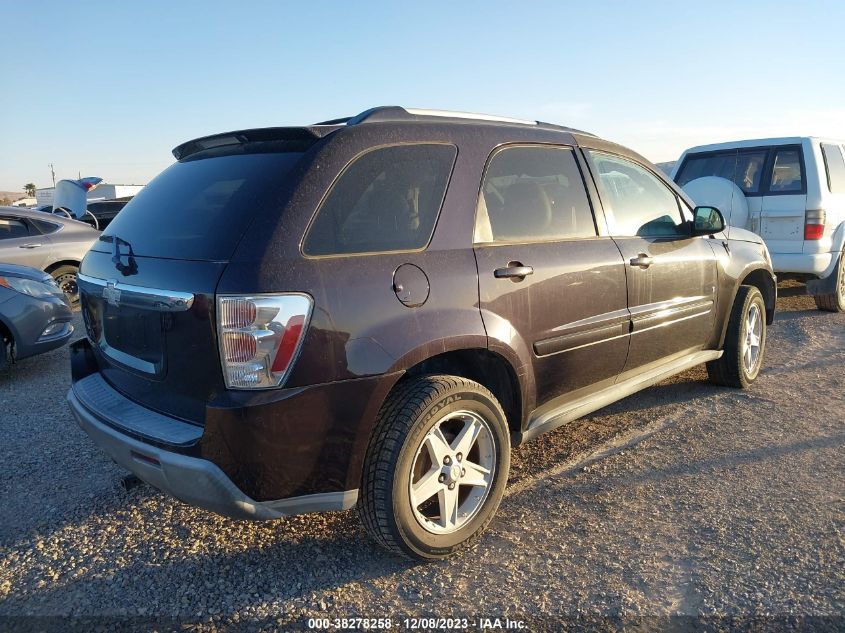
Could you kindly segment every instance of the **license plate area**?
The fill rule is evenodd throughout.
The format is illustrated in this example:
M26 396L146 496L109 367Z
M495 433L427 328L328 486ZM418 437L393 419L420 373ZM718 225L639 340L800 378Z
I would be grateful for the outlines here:
M184 311L191 305L193 296L186 293L163 293L156 290L101 280L81 275L79 281L83 313L89 338L109 363L142 375L146 378L163 378L166 370L166 330L172 326L176 311Z
M162 320L163 314L127 307L116 308L107 304L102 307L102 333L98 344L101 350L111 359L131 369L158 376L164 374L164 337Z

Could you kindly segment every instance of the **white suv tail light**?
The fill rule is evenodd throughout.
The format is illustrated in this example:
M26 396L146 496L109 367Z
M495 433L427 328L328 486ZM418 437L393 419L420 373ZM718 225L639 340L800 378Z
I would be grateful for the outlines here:
M806 210L805 215L804 240L808 241L813 240L821 240L824 234L826 218L826 213L822 208L815 210Z
M217 313L220 355L226 386L233 389L263 389L277 387L285 380L300 349L311 313L313 302L309 295L287 293L283 294L246 296L217 296Z

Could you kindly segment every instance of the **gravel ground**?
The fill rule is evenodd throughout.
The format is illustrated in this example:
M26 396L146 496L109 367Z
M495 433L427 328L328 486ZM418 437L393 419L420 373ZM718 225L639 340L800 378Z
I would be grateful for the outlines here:
M396 629L404 616L468 617L469 629L484 629L482 618L519 618L531 629L614 627L620 621L640 623L631 630L740 627L756 630L781 627L845 630L845 397L845 316L818 312L797 287L782 288L777 319L770 335L763 376L745 393L708 385L703 368L691 370L515 450L510 486L496 519L477 548L453 560L420 565L387 555L367 539L353 512L305 516L264 523L239 522L187 507L144 485L125 493L118 485L122 473L75 424L63 401L69 382L66 349L21 362L0 376L0 457L4 466L0 475L0 628L66 629L68 622L14 616L84 616L73 621L80 628L168 628L178 620L153 621L144 618L176 618L210 630L219 626L305 629L311 616L392 618Z

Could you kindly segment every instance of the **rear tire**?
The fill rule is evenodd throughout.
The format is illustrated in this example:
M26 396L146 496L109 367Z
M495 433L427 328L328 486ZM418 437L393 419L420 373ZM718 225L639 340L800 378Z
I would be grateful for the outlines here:
M766 320L765 304L761 293L756 287L743 285L738 290L732 309L726 334L722 358L706 363L710 381L716 384L737 388L747 388L756 380L762 366L764 356L766 339Z
M845 250L840 255L836 273L837 277L835 289L833 293L822 295L815 295L814 298L817 308L824 311L835 312L845 312Z
M63 291L72 304L77 304L79 300L79 295L77 282L78 270L77 266L67 265L63 265L51 271L50 273L56 282Z
M382 546L396 553L422 560L440 559L467 548L476 542L494 516L503 495L509 470L510 454L509 430L504 412L495 397L480 384L460 377L444 375L429 375L410 379L396 388L382 406L366 456L357 511L368 533Z

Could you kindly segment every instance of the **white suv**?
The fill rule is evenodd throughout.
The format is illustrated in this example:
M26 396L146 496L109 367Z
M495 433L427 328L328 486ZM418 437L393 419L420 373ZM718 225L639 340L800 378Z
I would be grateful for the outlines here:
M673 168L672 177L698 204L715 206L721 209L729 225L751 230L763 238L771 254L774 269L781 278L795 278L806 282L808 293L814 296L818 309L840 312L845 311L845 264L842 259L845 240L845 160L843 142L812 137L790 137L737 141L696 147L686 150Z

